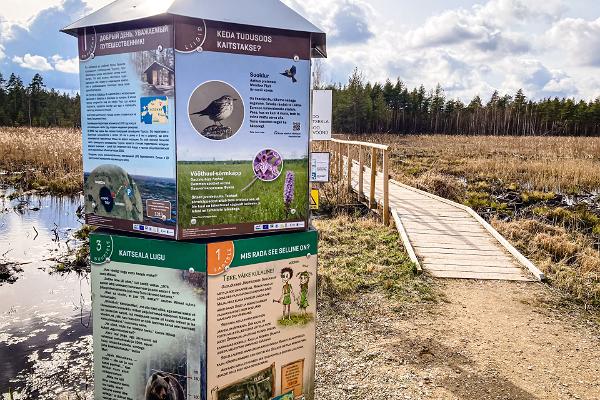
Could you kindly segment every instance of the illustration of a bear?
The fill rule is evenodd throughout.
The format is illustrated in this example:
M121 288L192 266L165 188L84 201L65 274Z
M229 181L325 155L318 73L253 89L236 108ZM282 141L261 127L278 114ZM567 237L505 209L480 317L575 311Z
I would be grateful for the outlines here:
M162 372L154 372L148 379L145 392L145 400L185 400L183 389L180 383L170 374Z

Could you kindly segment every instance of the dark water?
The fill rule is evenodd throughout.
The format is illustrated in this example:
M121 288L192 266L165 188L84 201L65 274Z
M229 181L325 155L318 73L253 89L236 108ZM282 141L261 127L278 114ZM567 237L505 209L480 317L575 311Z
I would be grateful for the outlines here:
M0 283L0 397L8 398L7 391L14 390L14 399L51 399L86 398L90 396L92 377L91 350L92 346L90 308L91 304L89 277L85 275L53 273L52 266L57 264L55 260L80 244L71 236L83 223L75 213L82 199L32 196L10 201L4 197L10 190L0 188L0 263L21 263L22 272L16 274L17 280L13 283Z

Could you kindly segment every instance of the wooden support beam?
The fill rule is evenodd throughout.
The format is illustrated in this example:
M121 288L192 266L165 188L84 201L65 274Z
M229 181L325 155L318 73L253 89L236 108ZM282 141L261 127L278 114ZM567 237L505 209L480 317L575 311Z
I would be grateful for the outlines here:
M363 201L362 200L364 197L364 164L364 155L363 146L359 144L359 166L358 187L358 192L359 200Z
M377 208L377 203L375 199L375 186L376 182L377 160L377 148L371 148L371 166L370 185L369 208L373 209Z
M352 163L351 150L351 146L349 143L347 146L347 171L346 175L347 183L347 189L349 193L352 193L353 189L352 188Z
M387 150L383 150L383 195L383 222L385 226L388 226L390 222L389 197L389 153Z
M402 241L407 252L411 260L415 264L418 274L423 272L421 265L412 245L410 241L407 233L401 219L395 210L393 210L392 213L398 232L399 231Z

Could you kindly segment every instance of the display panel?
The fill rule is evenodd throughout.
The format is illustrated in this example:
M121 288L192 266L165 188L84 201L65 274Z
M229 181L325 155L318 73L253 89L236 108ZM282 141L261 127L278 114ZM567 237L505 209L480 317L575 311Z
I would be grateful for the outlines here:
M177 198L176 187L175 120L175 74L172 24L155 26L140 26L133 29L113 31L102 31L91 28L84 29L79 36L80 76L83 147L84 189L86 222L95 226L142 232L150 235L175 238Z
M136 238L105 234L92 234L90 238L92 269L93 329L95 391L95 399L206 399L205 387L206 373L206 291L205 245Z
M264 232L306 229L308 216L308 154L310 107L310 40L307 34L193 19L176 18L176 47L177 101L178 213L180 238L206 237Z

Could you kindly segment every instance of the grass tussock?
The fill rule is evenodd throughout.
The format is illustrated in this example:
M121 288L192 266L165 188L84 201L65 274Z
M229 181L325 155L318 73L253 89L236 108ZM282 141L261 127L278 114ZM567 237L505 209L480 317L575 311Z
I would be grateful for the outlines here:
M36 190L49 193L70 195L80 191L82 186L81 131L72 129L15 128L0 127L0 171L4 172L0 177L0 183L11 184L22 190Z
M278 324L285 327L304 326L315 320L314 319L314 314L312 313L300 314L302 313L290 313L289 317L287 316L283 316L278 320Z
M320 261L319 266L320 292L332 297L342 297L375 290L381 290L389 296L398 300L434 300L432 289L424 278L416 275L415 265L411 262L399 240L398 233L392 228L382 226L377 220L366 217L359 218L341 215L330 219L315 220L315 224L320 233Z
M89 272L91 267L90 260L90 255L89 236L96 228L89 225L84 225L73 234L74 238L81 242L80 245L69 251L62 257L61 257L53 268L54 272L60 273L77 272L75 273Z
M419 176L415 181L415 186L420 189L457 202L461 202L464 198L466 185L461 181L455 177L449 175L431 171L427 171Z
M520 250L529 256L549 277L551 284L567 292L574 298L587 304L600 306L600 252L594 249L589 237L580 233L574 232L561 227L530 219L519 219L508 222L495 219L491 221L495 228L506 237Z
M600 305L600 173L600 137L469 136L459 135L413 135L371 134L348 136L349 139L383 143L391 146L391 176L397 180L467 205L495 224L499 230L529 258L544 270L553 284L574 298L589 304Z

